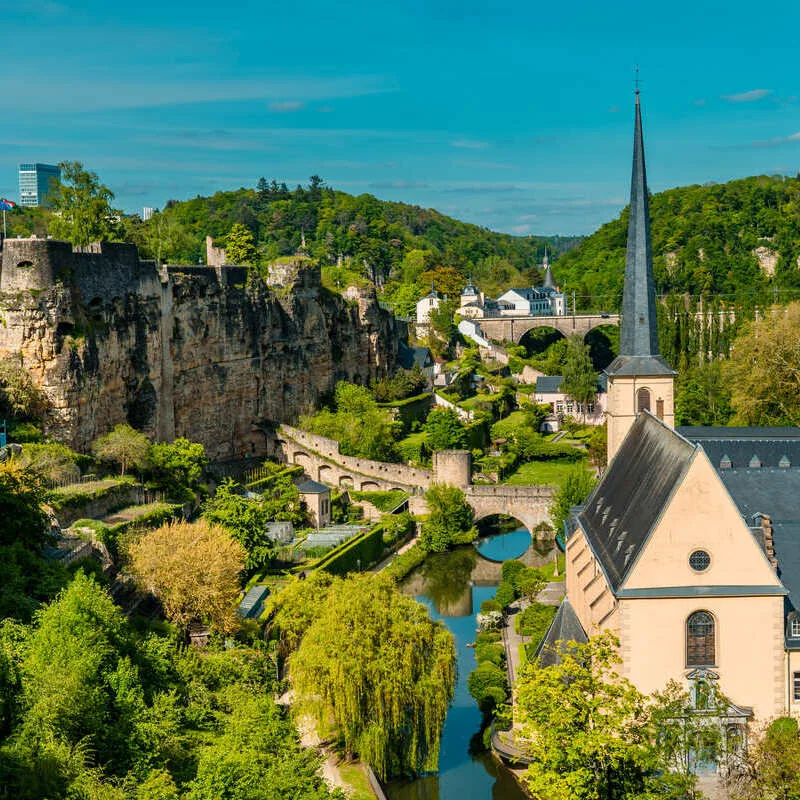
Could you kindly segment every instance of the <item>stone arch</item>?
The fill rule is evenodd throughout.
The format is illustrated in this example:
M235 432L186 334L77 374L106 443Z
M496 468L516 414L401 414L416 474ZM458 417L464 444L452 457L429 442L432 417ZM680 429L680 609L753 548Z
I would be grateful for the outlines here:
M512 517L532 535L535 524L532 519L525 519L528 515L523 511L510 510L502 505L488 505L469 503L473 507L474 515L474 521L476 524L485 519L494 516L503 516Z
M302 466L307 472L312 468L312 459L310 455L303 451L295 451L292 455L292 462L293 464Z
M611 322L603 321L602 324L592 325L583 336L583 343L589 346L589 354L594 367L598 372L605 369L614 359L618 353L619 345L619 326Z
M328 484L330 485L335 483L334 468L328 464L321 464L318 468L317 480L322 483Z
M341 475L339 478L339 488L355 488L355 482L352 476L348 475Z
M561 339L566 338L566 334L558 327L558 323L552 324L533 324L519 336L518 343L526 348L527 353L541 353Z
M35 266L33 262L28 260L21 260L16 265L18 269L31 269Z
M371 480L361 481L361 491L377 491L380 489L380 485L375 481Z

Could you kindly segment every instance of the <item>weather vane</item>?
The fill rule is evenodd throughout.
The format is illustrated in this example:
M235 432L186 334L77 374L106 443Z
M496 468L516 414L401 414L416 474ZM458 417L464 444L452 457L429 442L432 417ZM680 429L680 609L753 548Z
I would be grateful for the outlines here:
M635 75L635 81L634 79L635 87L635 92L638 96L640 90L640 86L639 69L638 64L634 67Z

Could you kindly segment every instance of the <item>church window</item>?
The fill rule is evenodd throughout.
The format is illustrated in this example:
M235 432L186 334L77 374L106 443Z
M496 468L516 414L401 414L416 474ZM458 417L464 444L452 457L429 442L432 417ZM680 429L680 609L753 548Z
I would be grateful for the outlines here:
M686 624L686 661L687 667L696 666L713 666L715 662L715 624L712 615L706 611L697 611L690 615Z
M800 638L800 618L792 618L790 625L790 636L793 638Z
M647 388L642 388L637 391L637 399L636 406L637 412L644 411L650 411L651 407L650 399L650 392Z
M800 701L800 672L793 672L793 686L792 688L793 692L792 696L794 701Z
M710 556L705 550L694 550L689 557L689 564L692 569L697 572L704 572L710 565Z
M656 401L656 414L659 419L664 420L664 400L659 397Z

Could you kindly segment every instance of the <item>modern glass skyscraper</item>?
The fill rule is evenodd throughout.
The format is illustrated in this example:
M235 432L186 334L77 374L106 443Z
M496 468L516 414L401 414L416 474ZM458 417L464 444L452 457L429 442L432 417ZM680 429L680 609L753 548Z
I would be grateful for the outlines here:
M51 181L60 179L60 171L58 166L39 163L19 164L19 185L20 205L32 207L41 206L47 206L47 196L51 186Z

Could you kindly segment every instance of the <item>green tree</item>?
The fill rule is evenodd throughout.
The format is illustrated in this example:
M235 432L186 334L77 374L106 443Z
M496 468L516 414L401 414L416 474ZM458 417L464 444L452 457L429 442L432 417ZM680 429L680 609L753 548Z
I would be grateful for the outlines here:
M605 633L591 639L588 644L571 643L562 649L559 663L549 667L527 666L517 682L516 718L521 722L526 754L533 761L521 779L532 797L550 800L633 800L643 795L648 765L649 731L645 697L615 670L620 661L617 651L618 642L612 634Z
M239 223L234 224L228 235L227 239L226 252L227 262L231 264L247 266L253 266L256 256L255 242L251 232L244 224Z
M147 436L127 425L117 425L111 432L95 440L92 445L93 454L101 461L117 464L120 466L122 477L132 467L139 470L143 469L148 462L148 456L151 450L151 445Z
M164 488L175 500L182 501L190 500L194 492L202 489L201 482L209 462L203 445L179 437L171 443L158 443L151 447L149 457L154 485Z
M0 360L0 414L20 419L38 419L48 405L48 401L33 379L31 375L21 364L21 359L10 356Z
M731 405L735 413L735 421L745 425L800 425L800 405L796 402L800 388L800 303L796 302L784 308L773 308L760 319L746 325L735 341L729 362L725 366L725 374L731 393Z
M467 502L463 491L457 487L444 484L434 484L425 492L425 498L428 509L428 515L423 522L420 537L420 543L428 552L443 552L453 545L469 543L474 539L477 533L473 523L473 510Z
M732 774L733 796L739 800L798 800L800 796L800 739L797 720L789 717L781 717L772 721L758 736L754 742L750 742L745 755L743 768Z
M563 484L559 489L553 501L550 512L553 525L557 531L561 530L565 521L569 516L571 507L581 504L586 499L593 488L596 481L589 471L583 465L578 464L571 470Z
M384 779L392 775L423 773L437 768L441 731L454 688L456 658L452 636L440 623L432 621L425 607L399 592L387 576L355 575L338 581L307 631L291 664L291 675L301 708L312 711L323 731L333 718L337 734L348 753L357 753Z
M455 410L447 408L437 408L431 410L423 426L423 430L428 434L426 442L432 451L452 449L461 449L465 447L467 442L467 431Z
M541 570L533 568L525 568L515 577L515 586L520 596L523 597L531 603L535 602L539 595L546 586L546 580Z
M576 335L568 338L566 353L563 368L562 391L584 407L588 404L592 403L595 397L597 384L597 376L589 354L589 347L583 343L582 337Z
M236 483L231 479L225 480L217 489L214 495L203 504L203 516L208 521L226 528L243 546L247 552L245 567L250 570L263 566L273 558L276 552L276 545L266 536L266 524L274 520L287 520L299 525L305 521L298 490L289 476L277 476L262 495L253 499L242 496Z
M96 173L85 169L81 162L60 162L61 178L49 196L54 213L49 224L49 232L56 238L64 239L77 246L84 246L96 241L115 241L123 234L120 222L121 212L110 207L115 195L108 187L101 183Z

